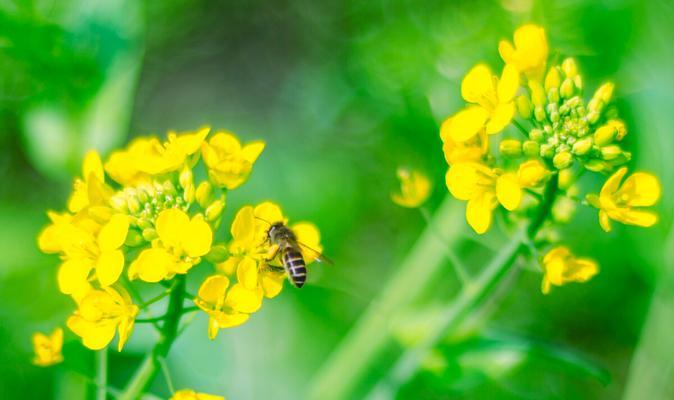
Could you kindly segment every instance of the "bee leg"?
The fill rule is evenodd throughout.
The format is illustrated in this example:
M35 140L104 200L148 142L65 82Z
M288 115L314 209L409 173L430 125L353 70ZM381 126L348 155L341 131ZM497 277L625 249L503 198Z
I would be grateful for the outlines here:
M285 268L281 266L272 265L266 264L263 268L264 271L269 272L285 272Z
M277 255L280 249L278 245L272 245L269 249L265 257L265 260L268 262L274 259Z

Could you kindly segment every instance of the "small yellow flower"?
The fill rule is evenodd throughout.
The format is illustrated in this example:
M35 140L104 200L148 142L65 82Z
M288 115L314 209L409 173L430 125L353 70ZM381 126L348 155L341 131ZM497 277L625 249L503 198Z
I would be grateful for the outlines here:
M536 159L537 160L528 160L519 165L517 176L518 174L518 182L521 187L532 188L540 187L547 179L550 175L550 173L542 162Z
M261 293L255 293L245 289L238 283L230 287L230 282L227 277L220 275L214 275L207 278L200 287L198 292L197 297L194 301L197 306L209 315L208 329L208 336L211 340L215 339L220 329L234 327L242 324L248 320L249 314L258 310L261 305Z
M44 367L53 365L61 362L63 359L61 352L63 341L63 331L61 328L57 328L49 335L38 332L34 333L32 338L35 356L32 362L36 365Z
M542 79L548 55L548 45L545 31L542 27L531 24L527 24L518 28L514 34L514 45L510 42L506 40L499 41L499 53L506 64L512 64L521 72L525 74L529 79L538 80Z
M185 274L192 266L197 264L201 261L200 257L206 255L210 250L213 238L211 227L204 221L202 216L198 215L191 218L183 211L178 209L168 209L161 212L156 219L155 226L158 239L152 242L152 248L143 250L135 261L130 265L128 274L130 279L139 278L146 282L158 282L172 277L176 274Z
M111 192L110 188L105 185L103 167L99 154L95 151L89 151L85 156L82 169L82 178L76 178L73 185L73 191L68 201L68 208L71 212L76 213L90 206L101 206L110 196Z
M397 175L400 181L401 188L399 193L395 193L391 194L392 201L403 207L414 208L421 206L428 198L431 192L431 182L426 176L419 172L414 170L410 170L406 168L400 167L397 171Z
M599 195L591 194L587 196L588 203L599 209L599 221L602 228L608 233L611 229L610 219L626 224L644 227L654 226L658 219L657 214L649 211L645 211L641 208L652 206L659 200L661 192L660 184L657 178L651 174L640 172L633 173L621 184L623 179L627 172L627 167L622 167L607 179L601 190Z
M204 161L208 168L210 180L217 185L231 190L236 188L245 182L250 174L253 165L265 147L265 143L261 141L255 141L242 146L238 138L229 132L218 132L210 138L209 142L204 142L202 146L202 152Z
M199 393L194 391L190 389L182 389L177 391L176 391L170 399L171 400L225 400L224 396L220 396L203 393Z
M484 129L487 134L495 134L501 132L512 120L515 110L515 104L513 100L519 86L519 73L516 68L510 65L505 65L500 79L493 75L488 66L480 64L471 69L463 79L461 88L462 96L466 101L473 104L463 109L453 116L445 129L450 138L456 142L463 142L472 138Z
M97 350L105 348L112 340L117 330L119 336L118 351L121 351L133 329L134 320L139 310L137 306L133 304L128 294L121 288L106 287L102 290L91 290L78 304L79 308L67 321L68 328L81 337L85 346L90 349Z
M568 248L563 246L558 246L549 251L543 258L544 277L542 283L542 293L548 294L552 285L557 286L561 286L569 282L586 282L598 273L599 269L597 263L589 259L577 258L573 256Z
M440 131L440 136L443 142L443 151L446 160L449 165L461 162L480 161L484 155L488 152L489 141L485 129L480 129L477 134L467 141L457 141L453 140L450 134L451 131L452 117L449 117L442 123Z

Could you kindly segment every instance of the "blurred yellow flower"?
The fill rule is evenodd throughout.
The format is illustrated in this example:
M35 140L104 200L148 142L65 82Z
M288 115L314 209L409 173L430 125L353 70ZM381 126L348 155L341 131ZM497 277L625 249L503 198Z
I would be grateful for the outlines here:
M480 132L483 128L487 134L495 134L501 132L510 122L514 116L515 106L513 99L519 86L519 73L516 68L510 65L505 65L500 79L493 75L489 67L483 64L479 64L470 70L463 80L461 88L462 96L467 102L475 104L463 109L453 116L445 129L450 138L456 142L463 142L472 138Z
M104 171L99 154L95 151L89 151L85 156L82 168L82 178L76 178L73 185L73 191L68 201L68 208L70 212L76 213L90 206L99 206L104 204L111 195L111 189L105 185Z
M225 400L224 396L220 396L203 393L199 393L194 391L190 389L182 389L177 391L176 391L170 399L171 400Z
M63 341L63 331L61 328L57 328L49 335L38 332L34 333L32 337L33 345L35 356L32 362L36 365L44 367L53 365L61 362L63 359L61 352Z
M518 28L514 34L514 44L506 40L501 40L499 44L499 52L504 62L515 66L518 70L526 75L529 79L538 80L542 79L548 55L548 45L544 28L531 24L527 24Z
M158 282L172 277L176 274L185 274L192 266L197 264L201 261L200 257L206 255L210 250L213 238L211 227L204 221L202 215L197 215L191 218L183 211L178 209L168 209L161 212L156 219L155 227L158 238L153 241L152 248L143 250L138 257L130 266L128 272L130 280L137 278L147 282Z
M249 316L248 314L257 311L261 305L261 293L256 293L244 288L238 283L230 287L230 282L227 277L220 275L214 275L205 279L198 291L197 298L194 299L195 304L201 309L208 314L209 318L208 327L208 336L211 340L215 339L218 333L219 329L234 327L242 324L248 320Z
M659 199L661 192L660 184L657 178L651 174L640 172L633 173L621 184L623 179L627 172L627 168L623 167L616 171L604 184L598 196L594 194L587 195L588 202L593 206L599 209L599 221L602 228L608 233L611 229L610 219L625 224L646 227L652 226L659 220L656 213L643 210L642 207L653 206Z
M414 208L421 206L428 198L431 192L431 182L425 175L418 171L402 167L398 167L397 174L401 186L400 193L392 193L391 198L395 203L403 207Z
M67 321L68 328L83 339L83 344L89 349L98 350L106 347L112 340L117 330L119 336L118 351L121 351L133 329L134 320L140 310L133 304L127 292L120 287L107 287L102 290L92 290L78 303L78 309Z
M549 177L550 173L545 166L540 160L537 159L533 160L529 160L524 162L519 166L517 174L518 178L518 182L521 187L530 188L535 188L541 186L546 180Z
M481 160L488 150L489 141L485 129L480 129L476 135L466 141L454 141L450 135L450 129L453 117L449 117L442 123L440 131L440 136L443 143L443 151L446 160L449 165L460 162L477 161Z
M564 246L558 246L549 251L543 258L543 263L544 277L542 283L542 293L548 294L552 285L557 286L561 286L569 282L586 282L598 273L599 269L597 263L589 259L577 258L573 256L568 248Z
M253 165L261 153L264 149L265 145L264 141L255 141L242 146L238 138L229 132L218 132L210 138L209 142L204 142L202 146L202 152L204 161L208 168L209 178L215 185L229 189L235 189L247 180Z

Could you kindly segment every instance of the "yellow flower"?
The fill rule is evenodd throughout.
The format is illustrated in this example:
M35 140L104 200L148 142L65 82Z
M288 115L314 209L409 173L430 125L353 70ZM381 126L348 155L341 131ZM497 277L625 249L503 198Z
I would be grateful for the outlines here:
M224 396L220 396L203 393L199 393L194 391L190 389L183 389L175 392L169 400L225 400Z
M610 219L626 224L644 227L654 226L658 219L657 214L649 211L644 211L641 207L653 206L659 199L661 192L660 184L657 178L653 175L641 172L634 173L621 183L627 172L627 167L622 167L607 179L600 192L599 196L592 194L587 196L588 203L599 209L599 221L602 228L608 233L611 229Z
M598 265L593 261L589 259L577 258L572 255L569 249L563 246L558 246L549 251L543 258L544 277L542 283L542 291L545 295L549 293L551 285L561 286L569 282L586 282L599 272Z
M515 106L513 99L519 86L519 73L513 66L505 65L500 80L495 76L485 64L479 64L471 69L463 79L461 88L462 96L466 101L473 104L460 111L452 117L445 128L448 136L455 142L463 142L472 138L484 129L487 134L495 134L501 132L510 122L514 116Z
M420 172L401 167L399 167L397 173L401 186L400 193L395 193L391 194L392 201L403 207L414 208L418 207L424 203L430 195L431 189L431 183L429 179Z
M528 160L519 165L517 176L518 174L518 182L521 187L532 188L540 187L546 181L550 174L543 163L539 160Z
M210 131L210 127L203 127L196 131L183 133L169 132L166 143L161 143L157 137L145 137L136 139L124 150L113 152L105 165L105 169L114 180L123 185L130 186L148 182L152 176L178 171L186 164L191 164L190 157L197 157L202 143Z
M138 257L130 266L128 273L130 279L138 278L147 282L158 282L172 277L176 274L185 274L192 266L197 264L201 261L200 257L205 255L210 251L213 235L211 228L203 219L200 214L191 218L183 211L178 209L167 209L160 213L155 222L155 227L158 239L152 242L152 248L143 250Z
M208 327L208 333L209 339L213 340L217 336L219 329L234 327L242 324L248 320L249 316L248 314L257 311L261 305L261 293L258 294L244 288L238 283L229 288L230 282L227 277L220 275L214 275L207 278L200 287L197 296L194 300L195 304L201 309L208 314L209 318Z
M210 180L216 185L230 189L235 189L247 180L253 165L265 147L265 143L261 141L255 141L242 146L238 138L229 132L218 132L202 145L202 152L204 161L208 168Z
M442 123L440 131L440 136L443 142L443 151L446 160L449 165L460 162L474 161L476 162L481 160L488 150L489 141L485 129L480 129L477 134L467 141L454 141L450 135L451 129L452 117L449 117Z
M95 151L89 151L85 156L82 169L82 179L76 178L73 185L73 191L68 201L68 208L71 212L76 213L90 206L100 206L110 197L111 191L105 184L103 167L99 154Z
M479 234L485 233L490 227L492 220L492 213L499 203L509 211L515 210L520 204L522 197L522 190L518 183L517 175L513 173L503 173L479 163L459 163L451 166L446 175L446 184L452 195L458 199L468 201L466 212L466 219L470 226Z
M119 336L118 351L122 349L133 329L134 320L139 310L137 306L132 303L128 293L121 288L106 287L102 290L91 290L78 304L79 308L67 321L68 328L81 337L85 346L93 350L99 350L106 347L112 340L117 330Z
M510 42L506 40L499 41L499 53L506 64L512 64L521 72L525 74L529 79L538 80L542 79L548 55L548 46L545 31L542 27L531 24L527 24L518 28L514 34L514 45Z
M44 367L53 365L61 362L63 359L61 352L63 341L63 331L61 328L57 328L49 335L38 332L34 333L32 338L35 356L32 362L36 365Z

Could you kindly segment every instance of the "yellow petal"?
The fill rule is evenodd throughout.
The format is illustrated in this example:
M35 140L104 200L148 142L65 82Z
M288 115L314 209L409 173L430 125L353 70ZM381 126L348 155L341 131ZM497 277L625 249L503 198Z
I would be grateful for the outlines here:
M401 167L396 171L400 182L400 193L392 193L391 198L397 204L404 207L413 208L418 207L426 201L431 191L431 182L425 175L417 171Z
M260 277L260 285L264 293L265 297L272 298L278 295L281 291L286 277L284 272L265 272Z
M478 64L471 69L466 75L462 81L461 88L462 97L468 102L473 103L480 104L491 101L495 99L496 91L494 85L493 76L489 67L484 64Z
M103 287L111 285L117 281L122 272L124 264L124 253L120 250L113 250L101 253L96 264L96 274L99 282Z
M609 217L617 221L625 224L643 227L650 227L657 223L659 217L655 213L646 211L642 211L630 209L625 209L618 212L609 212Z
M292 231L295 233L297 240L300 245L301 251L307 265L313 262L322 253L323 249L320 243L320 233L318 229L314 224L307 222L299 222L291 226Z
M244 242L249 242L253 240L255 236L255 226L256 226L253 206L245 206L238 211L232 224L231 229L231 233L234 240Z
M232 286L227 294L226 300L226 304L234 310L245 313L254 313L261 307L263 294L261 289L250 290L245 288L242 284L238 283Z
M248 320L249 316L248 314L235 312L227 313L221 313L214 314L215 320L219 328L229 328L238 326L242 324Z
M176 149L177 150L187 155L195 154L200 149L203 142L210 131L210 127L206 126L195 132L188 132L176 135L169 135L169 140Z
M505 40L501 40L499 43L498 50L500 55L505 63L508 64L514 62L514 56L515 50L513 46L509 41Z
M57 278L59 289L62 293L70 295L81 291L89 287L88 280L88 276L93 266L89 259L79 258L81 259L67 259L59 268Z
M651 206L655 204L660 197L661 191L660 184L656 176L647 173L637 172L628 177L616 194L617 198L623 196L628 199L626 204L632 207Z
M492 219L492 212L496 205L496 200L494 194L486 191L479 196L469 200L466 210L466 220L476 233L481 234L485 233L490 227Z
M249 257L244 257L238 265L237 272L237 276L238 282L248 289L256 289L258 286L258 276L259 270L258 265L256 261Z
M519 87L519 72L516 67L510 64L506 64L502 72L502 75L498 83L497 89L498 99L500 103L506 103L511 102L515 95Z
M116 325L114 322L96 323L88 321L77 315L72 315L67 321L67 325L69 329L82 338L83 344L88 348L92 350L99 350L105 348L112 340L115 333Z
M138 307L134 305L129 308L129 313L126 317L122 318L118 326L118 332L119 336L118 345L118 351L121 352L124 346L131 334L133 330L135 317L138 313Z
M511 121L514 115L515 111L515 105L513 101L508 103L501 103L496 107L491 116L491 117L486 125L486 134L495 134L501 132Z
M218 303L221 298L223 300L230 282L227 277L220 275L212 275L205 279L198 291L198 298L209 304L214 305Z
M526 188L533 188L538 187L543 184L549 175L549 172L540 160L529 160L519 165L517 176L519 185Z
M493 184L494 180L494 174L489 168L481 164L475 163L458 163L452 165L449 169L446 175L446 184L451 194L456 198L462 200L469 200L477 195Z
M627 167L622 167L607 179L602 188L600 193L600 197L609 197L618 190L620 183L627 172Z
M184 211L177 209L168 209L161 212L157 217L155 225L157 233L162 242L170 246L178 246L183 235L188 229L190 222L188 215Z
M126 238L129 227L129 221L127 216L122 214L115 214L106 225L103 226L98 236L98 242L99 246L102 251L115 250L122 246Z
M100 156L96 151L93 150L86 153L83 163L83 173L82 177L86 180L89 180L91 176L101 182L105 181L104 180L104 172L102 162Z
M213 236L211 228L203 219L198 216L196 216L188 223L185 230L181 234L181 241L182 247L186 254L191 257L194 258L202 256L208 253L211 247Z
M611 230L611 225L610 220L608 214L604 210L600 210L599 213L599 221L600 225L605 232L610 232Z
M496 185L496 195L498 200L507 210L512 211L519 207L522 197L522 191L518 183L518 180L516 175L512 173L508 173L498 177Z
M173 256L168 253L163 249L157 248L154 248L143 250L135 261L131 265L129 269L143 281L155 283L160 281L166 277L169 271L173 270L174 261Z
M282 213L281 208L276 204L272 202L267 201L260 204L255 207L254 211L254 215L264 221L266 225L272 224L278 222L286 222L286 220Z
M452 117L451 122L448 128L448 133L451 139L458 142L463 142L468 140L477 135L481 128L484 127L487 121L489 114L485 109L480 106L470 106L460 111Z
M265 142L261 141L255 141L247 144L243 147L241 153L243 158L247 161L252 164L254 163L265 148Z

